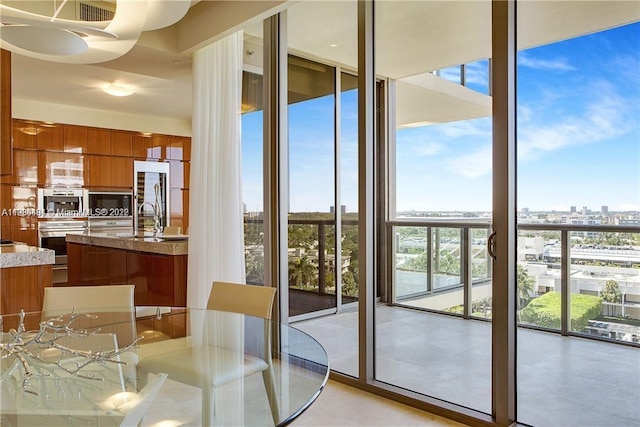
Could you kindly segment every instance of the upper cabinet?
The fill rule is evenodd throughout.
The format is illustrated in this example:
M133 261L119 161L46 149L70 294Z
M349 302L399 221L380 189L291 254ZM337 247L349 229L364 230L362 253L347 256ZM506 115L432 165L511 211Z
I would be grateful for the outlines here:
M64 151L64 138L63 127L60 125L43 123L38 125L36 139L37 147L39 150L56 151Z
M63 125L64 152L80 153L86 153L87 149L88 133L88 128L83 126L69 125Z
M13 148L20 149L37 149L37 142L36 138L38 130L38 125L34 122L23 120L18 120L14 119L12 123L13 131Z
M133 159L169 162L171 166L171 188L179 190L189 188L189 165L191 150L191 139L187 137L145 133L20 119L12 119L13 144L11 156L12 164L12 172L1 177L0 182L4 184L62 187L89 187L99 189L133 188Z
M112 130L110 136L110 154L113 156L132 157L132 145L133 139L132 132Z
M86 153L91 154L111 155L111 132L109 129L95 128L87 128L87 142Z

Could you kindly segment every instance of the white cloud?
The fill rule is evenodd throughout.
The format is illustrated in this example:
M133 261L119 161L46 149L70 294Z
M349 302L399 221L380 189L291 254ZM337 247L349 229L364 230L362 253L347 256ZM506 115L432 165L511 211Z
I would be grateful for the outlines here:
M566 58L546 59L542 59L534 58L527 54L521 53L518 57L518 65L521 66L541 70L570 71L574 71L577 69L569 64Z
M605 140L624 134L629 128L629 123L626 118L627 102L614 91L608 83L600 82L592 87L584 88L592 93L598 94L596 100L586 106L582 115L573 115L559 116L556 123L534 123L522 121L518 130L518 155L522 158L534 158L542 152L548 152L571 146L594 143ZM525 117L532 118L536 115L528 111Z
M491 145L487 145L477 150L462 156L448 160L447 166L451 171L469 178L477 178L491 172L492 168L492 149Z

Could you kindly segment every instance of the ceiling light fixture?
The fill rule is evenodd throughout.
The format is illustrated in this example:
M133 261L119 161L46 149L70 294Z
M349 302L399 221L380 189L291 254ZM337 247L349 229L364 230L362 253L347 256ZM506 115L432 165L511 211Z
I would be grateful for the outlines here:
M136 91L134 87L130 86L123 85L118 83L113 82L109 84L102 87L102 90L106 93L113 96L120 97L129 96L135 93Z
M109 21L89 21L58 19L58 14L66 2L55 8L53 15L49 16L32 13L0 3L0 47L15 53L32 58L56 62L83 64L104 62L115 59L125 54L135 45L143 31L150 31L166 27L175 23L184 17L191 4L191 0L172 0L168 1L150 0L115 0L116 6L114 18ZM12 1L12 5L20 3Z

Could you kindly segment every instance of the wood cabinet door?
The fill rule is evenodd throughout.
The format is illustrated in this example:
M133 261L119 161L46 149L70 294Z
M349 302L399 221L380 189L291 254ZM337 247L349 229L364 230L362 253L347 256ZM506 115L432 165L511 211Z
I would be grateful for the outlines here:
M82 126L68 125L63 125L64 151L68 152L81 153L85 153L87 150L87 127Z
M110 166L111 175L109 178L110 182L108 186L114 187L133 188L133 159L122 157L113 157L108 159L108 163Z
M98 154L109 155L111 150L111 146L110 142L111 136L111 132L109 129L95 128L87 128L87 152L91 154Z
M146 136L140 133L134 132L132 138L132 156L137 159L145 160L152 157L151 153L152 151L152 139L150 135Z
M12 120L13 132L13 149L37 149L37 144L36 137L38 130L37 125L33 122L16 119Z
M38 173L38 152L33 150L29 150L13 149L13 173L10 175L2 176L0 182L8 184L20 184L33 185L40 184Z
M39 180L46 186L71 187L83 187L85 183L84 175L85 176L84 155L75 153L39 152L39 173L42 175Z
M168 159L167 151L171 143L171 136L156 134L152 136L150 155L151 154L150 158L157 159Z
M173 160L178 160L189 161L190 159L191 144L190 143L191 139L189 137L175 136L168 137L168 144L166 152L166 158Z
M132 145L133 137L132 132L122 131L115 131L111 131L110 149L111 155L116 156L132 157Z
M108 168L109 167L103 159L107 159L107 157L94 155L85 155L85 186L96 187L104 187L108 181L107 173L109 173Z
M85 186L93 187L112 188L133 188L133 159L124 157L116 157L93 155L87 155L87 163L85 177Z
M60 125L50 124L40 124L38 127L38 131L36 139L37 141L37 147L39 150L64 151L64 140L63 127Z

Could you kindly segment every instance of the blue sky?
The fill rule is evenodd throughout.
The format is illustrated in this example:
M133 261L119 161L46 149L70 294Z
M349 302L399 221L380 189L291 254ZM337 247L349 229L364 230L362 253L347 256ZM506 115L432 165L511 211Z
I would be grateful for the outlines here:
M518 100L517 123L518 151L518 206L536 210L568 210L570 206L587 206L596 212L605 204L611 210L640 210L640 22L610 30L520 52L518 56ZM462 211L489 211L491 207L491 118L398 130L397 135L397 210ZM331 98L322 98L289 107L291 211L327 211L333 203L333 135ZM249 210L262 210L261 112L243 115L243 158L245 202ZM354 91L342 95L343 107L341 161L341 192L348 211L355 211L357 198L356 127L356 95ZM486 80L483 63L468 68L470 87L481 87Z

